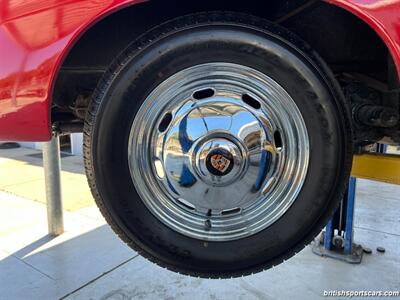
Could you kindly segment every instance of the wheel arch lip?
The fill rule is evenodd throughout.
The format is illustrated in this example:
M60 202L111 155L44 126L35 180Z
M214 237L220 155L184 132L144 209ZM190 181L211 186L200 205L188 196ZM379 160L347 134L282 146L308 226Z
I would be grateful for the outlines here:
M90 28L109 15L126 7L150 1L148 0L115 0L91 2L75 0L60 1L60 4L36 9L31 6L22 7L16 16L6 14L10 11L5 2L0 7L3 13L0 20L0 44L5 45L0 48L10 59L5 63L0 62L0 96L4 90L5 98L0 97L0 139L42 141L51 139L51 119L50 115L53 89L61 66L73 47ZM323 0L328 3L339 7L348 11L366 23L377 33L389 50L396 65L398 78L400 78L400 21L396 20L396 9L400 11L400 1L396 0L389 3L383 3L377 0L366 1L354 0ZM26 20L40 21L41 18L49 18L42 13L53 11L63 15L63 9L70 6L76 10L80 9L85 2L87 7L92 8L90 16L86 15L80 15L79 20L75 20L75 26L62 36L54 35L54 31L48 31L45 36L49 37L49 41L40 47L34 48L27 47L26 40L18 41L22 36L15 33L21 24L29 25ZM65 20L55 24L55 29L60 30ZM22 99L29 94L29 101ZM29 81L29 85L24 86L23 83ZM4 103L8 100L8 104Z
M53 89L60 70L63 63L72 49L91 27L108 16L127 7L144 3L150 0L124 0L92 1L69 0L60 2L55 5L16 5L12 7L5 2L0 5L1 13L0 18L0 51L5 53L8 58L7 62L0 60L0 139L19 141L45 141L51 138L51 110ZM42 31L41 38L35 38L23 32L32 32L31 28L37 29L40 24L49 30ZM87 14L81 12L83 7ZM49 19L55 23L50 25Z
M398 18L398 11L400 11L400 0L389 1L369 0L370 1L360 0L322 0L325 2L343 9L349 12L368 25L378 36L383 42L387 48L396 66L398 82L400 80L400 21Z

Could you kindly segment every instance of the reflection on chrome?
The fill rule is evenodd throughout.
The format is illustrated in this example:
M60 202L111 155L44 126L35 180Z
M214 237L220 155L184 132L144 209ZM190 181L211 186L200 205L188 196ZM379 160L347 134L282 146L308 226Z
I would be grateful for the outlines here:
M253 69L239 65L224 63L210 63L183 70L159 85L147 98L137 115L131 130L129 149L129 162L133 181L146 206L163 222L177 231L188 236L209 241L223 241L236 239L254 234L270 225L286 212L295 200L303 184L308 167L309 147L307 131L299 110L293 100L282 87L270 78ZM282 145L277 149L273 137L278 130ZM251 101L243 101L243 95L250 97Z

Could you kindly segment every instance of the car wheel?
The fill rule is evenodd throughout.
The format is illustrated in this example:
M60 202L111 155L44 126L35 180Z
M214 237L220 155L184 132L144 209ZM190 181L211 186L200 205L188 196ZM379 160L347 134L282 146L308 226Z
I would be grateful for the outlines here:
M215 278L240 276L264 270L287 259L307 245L326 223L342 197L349 174L352 160L351 129L346 103L332 74L316 53L297 37L284 29L264 20L243 14L215 12L190 15L167 22L148 32L130 45L116 60L104 76L94 94L86 117L84 147L87 176L95 199L110 225L128 245L152 261L166 268L190 275Z

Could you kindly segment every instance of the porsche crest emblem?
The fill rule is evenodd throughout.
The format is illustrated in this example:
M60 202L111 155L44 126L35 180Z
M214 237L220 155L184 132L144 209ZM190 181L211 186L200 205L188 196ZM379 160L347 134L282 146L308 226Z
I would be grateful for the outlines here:
M231 161L222 155L220 154L215 154L211 156L210 161L211 164L213 168L214 168L217 170L222 173L226 172L229 167L231 163Z

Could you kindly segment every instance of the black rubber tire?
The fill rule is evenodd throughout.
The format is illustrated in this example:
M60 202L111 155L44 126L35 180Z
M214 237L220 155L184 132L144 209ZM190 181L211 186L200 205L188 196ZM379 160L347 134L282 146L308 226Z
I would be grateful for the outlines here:
M84 131L84 151L87 176L94 197L105 218L117 234L131 247L145 257L163 267L189 275L211 278L223 278L247 275L272 267L291 257L313 240L327 222L342 198L351 168L352 156L352 139L348 108L335 78L319 56L299 38L281 27L252 16L234 13L212 12L191 15L172 20L151 30L130 45L115 61L101 80L94 94L87 113ZM288 211L276 222L264 230L247 238L226 242L206 242L188 237L173 231L153 216L138 196L131 178L128 165L128 137L136 112L148 94L159 84L174 73L191 66L209 62L230 62L246 65L266 74L282 85L295 101L303 116L309 134L311 150L308 173L300 194Z

